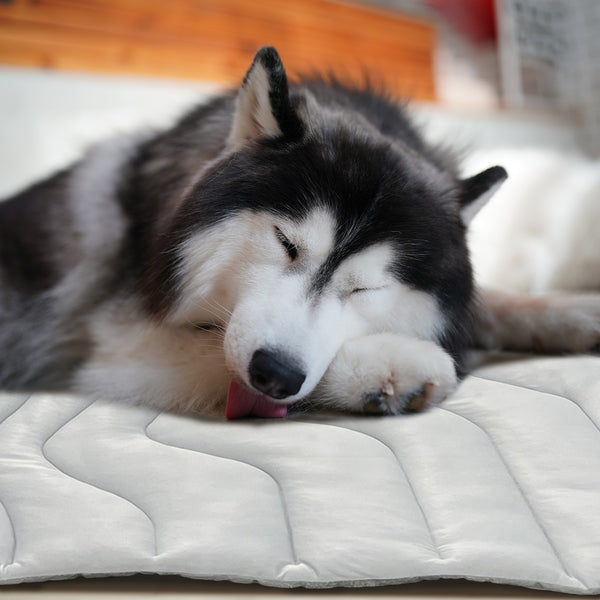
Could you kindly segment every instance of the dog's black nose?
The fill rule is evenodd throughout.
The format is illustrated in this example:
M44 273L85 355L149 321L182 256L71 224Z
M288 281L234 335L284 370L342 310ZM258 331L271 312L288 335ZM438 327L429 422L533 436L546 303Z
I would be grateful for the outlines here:
M306 376L301 367L292 359L283 353L264 349L255 351L250 362L249 368L250 382L257 390L273 398L282 399L296 394L301 388Z

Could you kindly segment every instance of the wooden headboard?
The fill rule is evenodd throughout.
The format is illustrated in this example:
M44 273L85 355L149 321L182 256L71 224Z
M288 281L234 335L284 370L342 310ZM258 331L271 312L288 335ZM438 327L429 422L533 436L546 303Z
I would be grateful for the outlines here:
M375 83L383 83L390 91L418 100L435 100L433 72L434 29L426 23L356 3L327 0L0 0L0 64L91 72L192 79L229 84L240 82L258 46L273 45L278 49L289 73L333 70L348 79L362 81L367 72Z

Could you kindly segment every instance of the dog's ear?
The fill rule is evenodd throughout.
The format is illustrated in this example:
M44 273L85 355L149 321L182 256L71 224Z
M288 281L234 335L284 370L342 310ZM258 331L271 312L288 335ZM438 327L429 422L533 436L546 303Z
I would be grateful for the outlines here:
M261 138L271 138L283 136L293 139L298 138L302 132L302 123L291 105L286 74L277 51L271 47L263 47L258 51L238 93L231 131L228 140L228 146L234 148L250 140Z
M508 175L505 169L499 166L495 166L485 170L478 174L469 178L459 181L460 189L460 194L461 216L463 222L467 227L479 211L485 205L506 179Z

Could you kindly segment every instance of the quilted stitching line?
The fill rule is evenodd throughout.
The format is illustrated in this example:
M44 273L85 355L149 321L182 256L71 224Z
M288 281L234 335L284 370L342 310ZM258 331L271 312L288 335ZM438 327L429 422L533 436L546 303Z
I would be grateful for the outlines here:
M596 429L600 432L600 426L584 408L575 400L568 396L563 396L565 395L550 392L522 384L514 384L509 382L488 378L490 377L483 377L478 375L473 377L476 378L493 383L507 386L519 389L526 389L564 400L577 406L580 410L589 420Z
M577 582L583 587L586 587L577 578L571 575L564 562L557 548L553 542L547 530L539 516L533 508L529 498L522 486L510 467L508 462L500 450L492 435L483 427L471 419L459 413L444 407L437 407L448 413L465 420L482 431L487 438L502 462L504 466L524 500L535 521L543 534L550 548L558 560L559 564L567 576Z
M4 502L0 498L0 506L6 515L9 525L10 523L12 539L12 552L9 561L5 564L0 566L0 570L4 571L8 565L15 564L15 560L17 548L17 537L14 522ZM9 413L0 421L0 425L4 424L9 419L24 406L31 397L29 394L14 410Z
M5 564L1 566L2 571L9 565L14 563L16 554L17 544L17 540L15 527L12 519L5 504L0 499L0 506L3 510L6 515L11 528L12 540L12 550L10 560Z
M158 556L158 544L155 524L149 514L144 511L141 507L129 499L87 481L84 481L66 472L66 471L49 459L46 453L45 448L52 438L63 428L69 423L81 415L86 410L92 406L95 402L92 402L86 406L75 414L71 416L62 424L45 440L41 446L41 452L44 459L58 471L73 480L126 501L139 511L149 520L153 530L154 556Z
M0 426L4 423L9 419L29 401L32 395L28 395L14 410L9 413L0 421Z
M376 441L389 451L393 455L408 484L417 506L421 513L429 535L431 542L432 549L438 556L442 560L446 558L442 553L441 548L436 541L431 524L429 520L422 504L417 494L413 484L406 471L400 459L392 447L388 444L375 436L359 430L352 429L338 425L327 423L316 423L311 421L310 423L320 425L318 426L332 427L357 434Z
M169 448L173 448L191 452L234 462L259 471L266 475L274 482L277 487L284 517L284 522L290 541L290 548L293 560L293 565L305 565L312 571L315 576L317 575L316 570L309 564L305 561L299 561L294 540L293 530L290 520L286 497L280 484L274 476L263 468L257 466L238 459L206 452L170 443L163 442L154 438L149 434L148 429L152 424L161 414L154 417L145 427L145 433L148 439L153 442Z

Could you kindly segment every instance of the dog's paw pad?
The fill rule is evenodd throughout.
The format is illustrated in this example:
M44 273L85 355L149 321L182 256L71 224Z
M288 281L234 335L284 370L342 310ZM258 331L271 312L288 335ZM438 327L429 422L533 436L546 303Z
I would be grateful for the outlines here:
M396 394L393 384L387 381L378 392L367 394L363 397L363 402L362 409L365 414L374 415L396 415L404 413L419 412L428 408L432 405L441 401L446 397L439 397L439 385L433 382L427 382L418 389L408 394Z
M439 386L435 383L431 382L426 382L421 389L409 395L405 404L405 411L410 412L418 412L427 409L432 403L437 394L436 393Z
M364 413L368 415L383 415L389 413L389 406L384 396L380 393L375 393L373 394L367 394L364 398L362 408Z
M393 399L396 392L392 381L388 380L382 384L380 388L377 392L365 394L363 397L362 411L367 414L378 415L387 414L391 414L393 411L391 407L393 404Z

